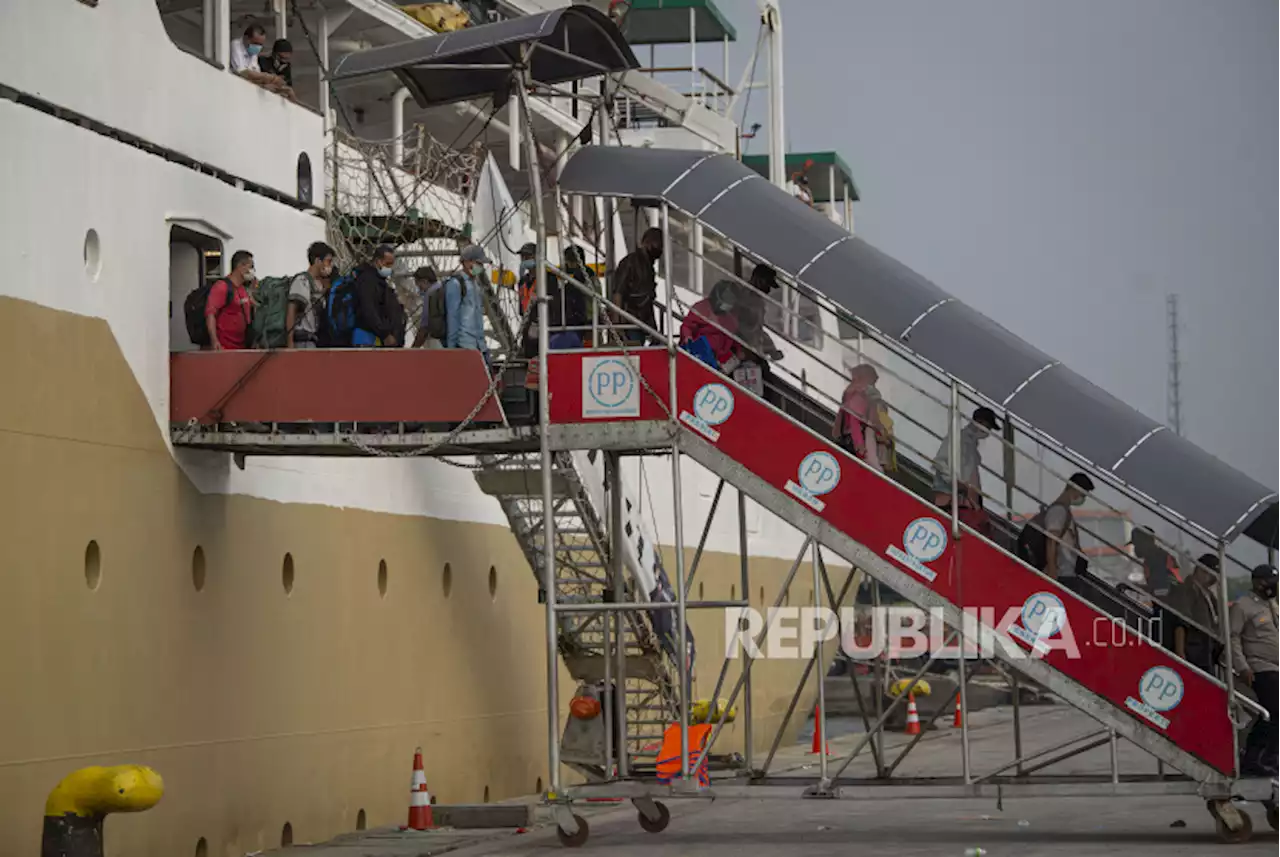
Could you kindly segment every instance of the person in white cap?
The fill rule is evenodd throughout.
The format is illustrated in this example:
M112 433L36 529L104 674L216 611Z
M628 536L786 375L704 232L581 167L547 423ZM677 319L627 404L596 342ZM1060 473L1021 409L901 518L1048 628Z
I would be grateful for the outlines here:
M490 261L483 249L474 243L463 248L460 254L461 269L448 279L444 286L446 314L446 347L480 350L488 366L490 361L484 330L484 301L483 297L484 267Z

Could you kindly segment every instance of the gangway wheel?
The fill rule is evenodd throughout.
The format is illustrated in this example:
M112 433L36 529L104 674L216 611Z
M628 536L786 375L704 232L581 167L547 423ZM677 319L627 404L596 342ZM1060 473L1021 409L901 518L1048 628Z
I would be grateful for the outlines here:
M1238 809L1226 800L1209 800L1206 804L1208 810L1215 820L1216 830L1219 840L1226 844L1238 844L1246 842L1250 839L1252 832L1252 824L1250 816L1245 812Z
M566 833L563 828L557 826L557 835L562 846L569 848L575 848L580 847L586 843L589 835L589 827L587 821L582 817L573 813L573 819L577 825L577 831L572 834Z
M653 804L658 813L658 819L651 819L642 811L638 810L637 814L639 823L643 830L650 833L659 833L663 831L668 827L670 820L670 812L667 806L663 803L655 800Z

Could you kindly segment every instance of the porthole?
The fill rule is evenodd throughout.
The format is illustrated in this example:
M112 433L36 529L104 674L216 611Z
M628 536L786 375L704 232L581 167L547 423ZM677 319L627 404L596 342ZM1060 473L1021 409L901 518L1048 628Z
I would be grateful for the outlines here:
M761 605L763 606L765 602L765 590L763 586L761 586L759 592L759 600Z
M698 589L698 600L700 601L704 600L704 583L700 581Z
M487 804L490 803L490 786L486 785L483 791L483 803Z
M294 585L295 575L294 561L291 553L286 553L284 557L282 571L282 584L286 595L291 594Z
M366 811L362 808L358 810L356 818L356 831L362 831L367 829L367 818Z
M98 590L101 579L101 556L97 541L91 540L86 547L84 563L84 573L86 584L90 590Z
M388 584L388 568L385 559L381 559L379 563L377 574L377 586L380 597L385 597L387 592Z
M208 845L207 841L203 836L197 840L195 851L195 857L208 857Z
M536 780L535 789L535 794L542 795L544 787L542 778L538 777Z
M202 591L205 585L206 579L206 561L204 552L202 546L197 545L194 550L192 560L192 580L194 588L198 592Z
M442 589L444 597L447 598L450 596L452 587L452 571L450 563L445 563L442 576Z
M99 236L94 228L86 231L83 247L83 257L86 273L92 282L96 282L100 275L102 266L100 240Z
M293 844L293 829L291 823L286 821L282 829L280 843L281 847L291 847Z
M730 601L736 600L736 585L731 584L730 595Z
M303 152L299 155L297 163L297 199L304 204L310 204L313 200L313 183L311 162L307 153Z
M498 583L498 579L495 565L491 566L488 575L488 588L491 599L496 598L496 594Z

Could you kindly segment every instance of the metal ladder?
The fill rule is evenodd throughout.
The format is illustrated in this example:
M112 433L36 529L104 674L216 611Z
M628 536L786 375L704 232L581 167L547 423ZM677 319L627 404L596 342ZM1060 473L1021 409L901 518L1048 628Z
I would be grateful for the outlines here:
M556 599L559 603L586 604L611 602L614 590L613 566L607 529L584 487L571 453L556 453L553 477ZM678 710L676 666L663 648L645 613L633 611L622 614L622 641L626 654L626 696L625 738L629 761L642 767L656 756L655 744L660 743L664 729ZM543 589L544 541L540 459L535 453L497 459L490 457L474 475L480 488L499 502L539 584L539 602L546 602ZM558 630L559 652L574 681L590 683L604 681L606 672L605 613L573 613L560 616ZM637 593L634 583L624 571L623 590L628 601L642 600L647 593Z

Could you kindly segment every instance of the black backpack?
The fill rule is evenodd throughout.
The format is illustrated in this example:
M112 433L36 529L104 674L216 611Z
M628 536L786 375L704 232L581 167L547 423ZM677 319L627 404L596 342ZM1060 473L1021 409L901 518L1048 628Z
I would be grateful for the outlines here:
M1018 556L1033 567L1042 570L1046 567L1047 561L1046 545L1048 540L1044 530L1044 523L1047 516L1048 507L1026 522L1019 532L1017 542Z
M214 284L221 280L205 281L188 294L184 302L183 308L184 318L188 334L192 344L202 347L210 346L211 342L205 317L209 294Z
M468 289L465 278L455 276L447 279L437 288L430 292L427 298L427 314L426 335L444 343L447 338L447 307L446 292L449 282L456 280L459 284L461 297L465 298Z

